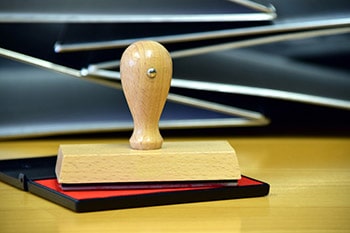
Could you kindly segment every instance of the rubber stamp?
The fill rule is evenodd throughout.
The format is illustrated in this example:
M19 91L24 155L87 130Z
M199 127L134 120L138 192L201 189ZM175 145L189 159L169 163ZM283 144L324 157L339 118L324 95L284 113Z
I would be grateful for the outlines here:
M58 182L64 187L103 187L111 188L166 187L182 187L188 185L233 185L241 178L241 174L235 151L227 141L193 141L163 142L158 125L167 97L170 88L172 75L172 60L167 50L159 43L152 41L139 41L129 46L122 55L120 69L122 86L134 123L133 133L128 143L102 144L82 144L60 145L55 169Z

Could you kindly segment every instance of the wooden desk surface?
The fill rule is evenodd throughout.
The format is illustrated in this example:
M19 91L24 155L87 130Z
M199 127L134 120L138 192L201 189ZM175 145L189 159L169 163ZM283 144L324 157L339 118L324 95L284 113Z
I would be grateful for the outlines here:
M268 197L174 205L84 213L78 214L29 193L22 191L0 182L0 232L71 232L185 232L350 232L350 138L324 137L320 138L306 137L281 137L268 137L238 138L218 138L228 140L236 150L243 174L268 182L272 186ZM0 142L0 159L20 157L29 157L55 154L60 143L94 143L124 141L128 140L111 138L91 139L67 140L61 139L21 140L16 141ZM178 138L171 138L167 140L189 140ZM201 138L190 138L196 140Z

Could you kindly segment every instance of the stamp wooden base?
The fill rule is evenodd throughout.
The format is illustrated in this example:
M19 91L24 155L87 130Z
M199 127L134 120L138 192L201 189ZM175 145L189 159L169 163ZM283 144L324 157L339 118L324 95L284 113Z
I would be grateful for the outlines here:
M165 142L161 149L153 150L137 150L131 149L129 144L94 144L60 145L56 167L56 174L59 183L69 184L102 183L129 182L147 182L170 181L182 181L237 180L241 178L241 174L235 152L227 141L194 141L190 142Z

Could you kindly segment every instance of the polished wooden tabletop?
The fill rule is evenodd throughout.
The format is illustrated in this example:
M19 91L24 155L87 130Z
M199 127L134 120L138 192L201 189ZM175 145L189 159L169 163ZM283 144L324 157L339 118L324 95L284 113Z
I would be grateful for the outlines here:
M83 213L76 213L27 192L22 191L0 182L0 232L4 233L11 232L85 232L239 232L350 232L350 137L261 137L216 137L211 139L219 139L228 140L235 149L238 157L243 174L267 182L271 185L270 194L265 197L219 201L117 210ZM74 143L97 143L126 142L127 138L78 138L70 137L69 139L61 138L4 141L0 143L0 159L42 156L56 154L59 144ZM201 140L202 138L169 137L168 141L193 140Z

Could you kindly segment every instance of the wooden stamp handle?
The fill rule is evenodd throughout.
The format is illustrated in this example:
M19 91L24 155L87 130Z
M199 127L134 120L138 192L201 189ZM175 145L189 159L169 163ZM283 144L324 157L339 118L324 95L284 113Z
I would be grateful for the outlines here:
M172 61L168 52L163 46L156 42L152 41L139 41L129 46L122 55L120 66L121 82L126 99L134 121L134 128L133 133L130 139L130 148L143 150L158 149L162 147L163 139L159 131L159 120L165 104L170 87L172 75Z

